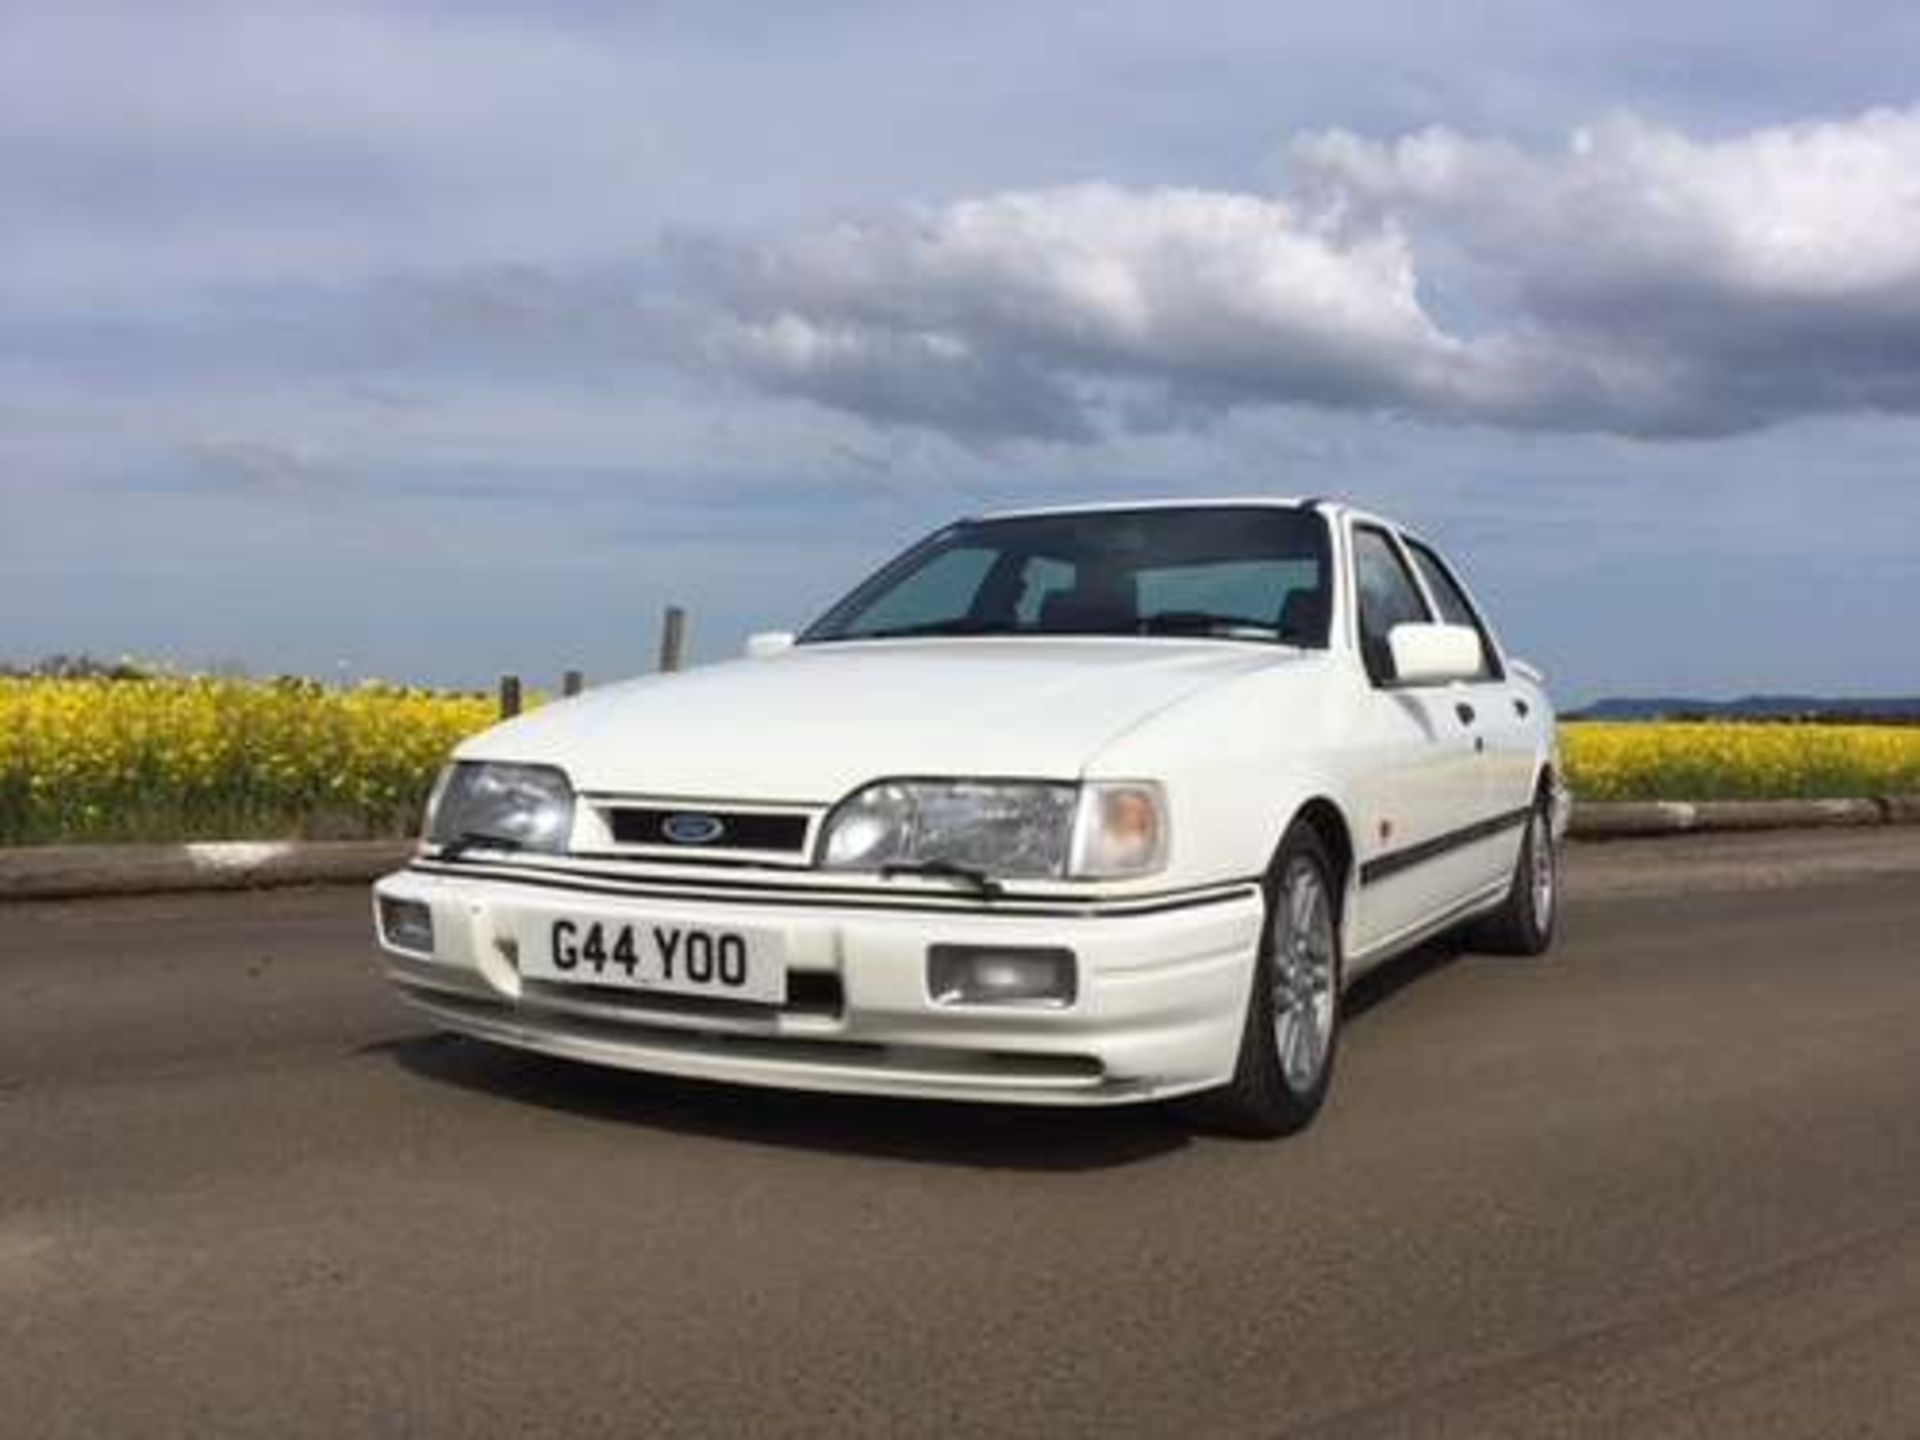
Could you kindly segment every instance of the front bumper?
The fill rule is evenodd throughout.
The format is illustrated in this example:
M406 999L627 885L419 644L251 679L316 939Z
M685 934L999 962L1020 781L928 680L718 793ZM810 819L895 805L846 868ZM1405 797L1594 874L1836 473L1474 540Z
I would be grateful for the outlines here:
M867 909L788 897L696 898L622 894L611 884L562 900L538 879L407 869L378 881L375 896L424 903L433 913L433 955L394 949L376 927L392 979L405 1000L444 1027L499 1043L612 1066L698 1078L823 1091L1048 1104L1113 1104L1188 1093L1226 1083L1235 1063L1261 920L1260 894L1253 884L1217 887L1161 906L1079 907L1083 913L1025 913L988 901ZM730 923L782 930L789 969L788 1002L771 1006L522 979L514 939L526 914L549 914L561 902L606 919L724 928ZM933 944L1069 947L1077 959L1079 984L1073 1004L1058 1008L940 1005L928 994L926 951Z

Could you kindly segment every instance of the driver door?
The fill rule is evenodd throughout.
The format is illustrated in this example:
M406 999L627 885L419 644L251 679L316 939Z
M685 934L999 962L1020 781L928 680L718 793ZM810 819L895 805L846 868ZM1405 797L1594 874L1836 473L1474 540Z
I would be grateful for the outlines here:
M1365 674L1360 723L1355 845L1359 891L1349 943L1360 954L1438 920L1485 884L1478 856L1455 840L1480 817L1484 788L1484 745L1476 732L1477 712L1458 684L1402 684L1394 672L1389 636L1395 624L1431 622L1435 618L1398 537L1382 526L1357 520L1350 531L1358 655Z

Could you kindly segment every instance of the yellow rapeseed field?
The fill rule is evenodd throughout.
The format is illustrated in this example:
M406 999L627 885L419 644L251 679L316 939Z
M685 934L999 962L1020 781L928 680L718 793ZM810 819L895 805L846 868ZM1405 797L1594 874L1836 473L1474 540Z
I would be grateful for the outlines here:
M122 840L278 838L309 834L405 834L415 826L434 775L453 745L495 719L492 698L372 685L342 691L301 680L253 681L192 677L136 679L0 679L0 844ZM1920 793L1920 727L1721 723L1569 723L1561 730L1569 777L1577 795L1588 800L1804 797Z
M1560 727L1569 781L1577 797L1589 800L1850 797L1920 792L1920 727L1847 724L1706 722L1573 722Z
M456 741L490 723L496 711L489 698L406 690L374 684L341 691L298 679L266 682L174 677L132 680L0 678L0 843L110 840L271 838L304 834L401 834L413 829L436 770Z

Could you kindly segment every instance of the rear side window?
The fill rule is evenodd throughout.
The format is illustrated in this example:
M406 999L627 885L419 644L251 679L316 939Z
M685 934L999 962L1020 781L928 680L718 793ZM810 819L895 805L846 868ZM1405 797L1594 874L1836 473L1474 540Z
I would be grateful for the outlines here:
M1407 548L1444 622L1473 628L1479 635L1482 655L1480 678L1492 678L1499 674L1497 659L1485 627L1445 563L1428 547L1416 541L1407 540Z
M1388 635L1396 624L1429 622L1432 617L1407 565L1384 532L1369 526L1356 526L1353 532L1357 602L1362 659L1374 684L1388 683L1395 677Z

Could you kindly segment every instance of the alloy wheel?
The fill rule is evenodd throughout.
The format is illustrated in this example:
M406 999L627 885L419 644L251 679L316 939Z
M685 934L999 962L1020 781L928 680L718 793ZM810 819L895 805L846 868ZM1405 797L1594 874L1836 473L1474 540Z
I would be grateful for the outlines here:
M1551 829L1543 812L1536 809L1529 826L1528 848L1530 868L1529 882L1535 924L1543 933L1550 930L1557 896L1557 861Z
M1317 1085L1330 1053L1336 1006L1336 941L1331 900L1320 867L1309 857L1296 855L1285 871L1272 918L1273 993L1276 1051L1288 1087L1297 1094L1307 1094Z

